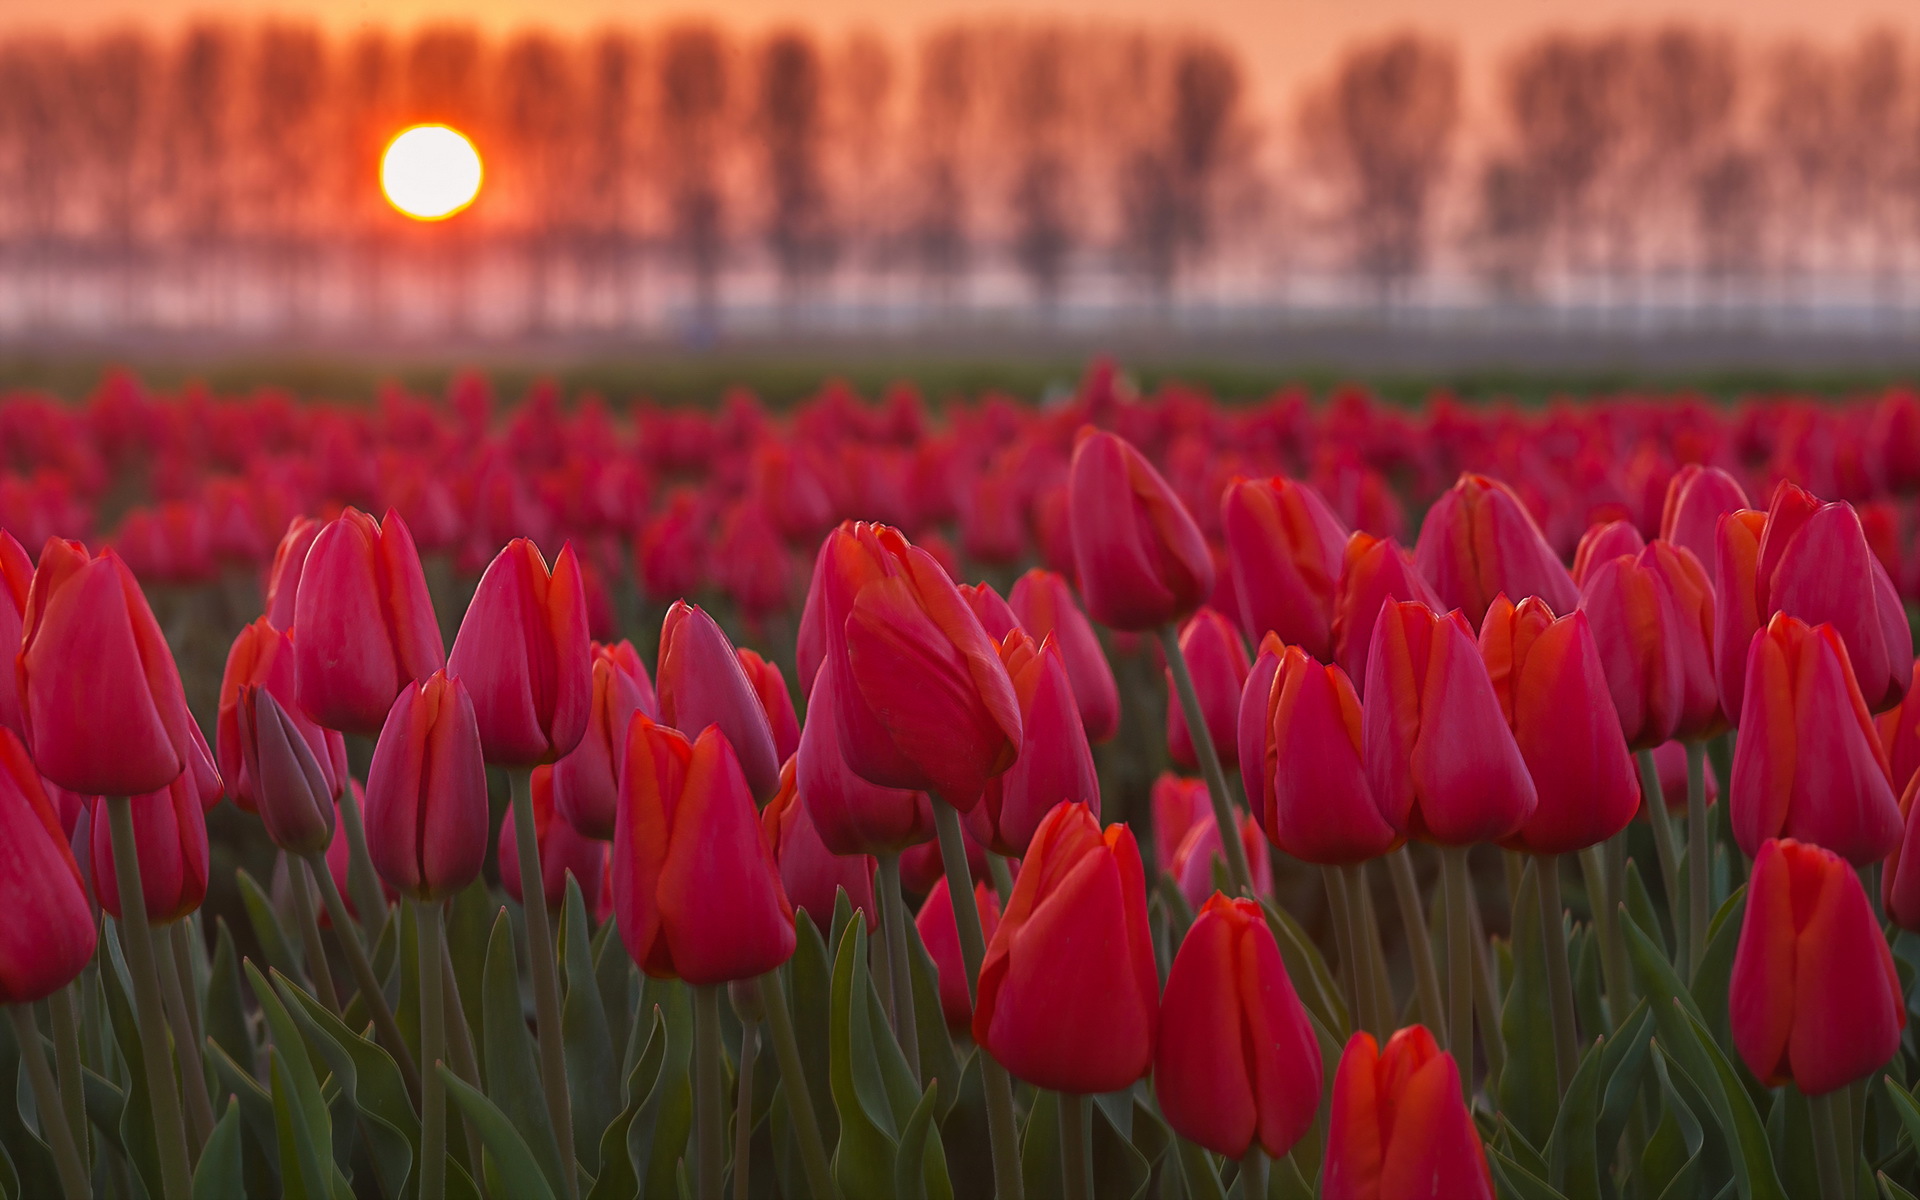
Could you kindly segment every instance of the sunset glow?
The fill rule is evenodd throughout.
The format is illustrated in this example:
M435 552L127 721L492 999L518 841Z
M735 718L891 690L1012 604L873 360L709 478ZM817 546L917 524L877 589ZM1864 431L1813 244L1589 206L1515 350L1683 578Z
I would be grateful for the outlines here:
M399 133L388 145L381 164L381 185L386 198L398 211L418 221L444 220L470 205L479 191L483 177L482 161L472 142L461 133L445 125L431 124L413 126Z

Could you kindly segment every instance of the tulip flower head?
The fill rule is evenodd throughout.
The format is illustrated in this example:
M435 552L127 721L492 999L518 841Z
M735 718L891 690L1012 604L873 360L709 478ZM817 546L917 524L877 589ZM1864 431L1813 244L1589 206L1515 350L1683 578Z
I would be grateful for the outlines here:
M471 696L487 761L510 766L529 766L552 762L573 751L585 734L592 697L590 640L579 563L571 545L564 546L550 570L532 541L518 537L501 550L483 575L457 635L448 662L448 672L460 678Z
M1152 1078L1162 1114L1176 1133L1216 1153L1240 1159L1256 1144L1269 1156L1283 1157L1309 1128L1321 1099L1322 1065L1317 1036L1292 985L1275 940L1258 904L1249 899L1229 899L1216 892L1203 906L1172 961L1162 1002Z
M790 759L783 765L780 791L761 813L761 824L778 866L781 883L794 909L804 912L824 934L829 933L839 892L845 891L853 908L864 914L869 933L877 927L877 909L874 897L874 878L877 868L877 859L868 854L837 855L825 846L798 794L796 760Z
M1021 858L1045 813L1061 802L1086 803L1097 818L1100 810L1099 780L1062 655L1049 637L1038 644L1017 628L1007 635L1000 649L1020 705L1024 744L1011 769L989 781L980 803L965 815L974 836L996 853Z
M1631 749L1650 749L1672 739L1694 740L1718 731L1723 722L1712 662L1714 599L1703 570L1691 554L1656 540L1632 558L1621 556L1591 566L1587 574L1580 603L1590 624L1621 729Z
M1218 824L1210 810L1187 831L1164 868L1179 888L1189 907L1197 910L1219 885L1216 880L1226 861L1224 848ZM1236 809L1238 833L1249 868L1254 892L1260 895L1271 894L1273 881L1270 856L1264 852L1261 826L1250 816Z
M323 527L322 523L306 516L295 516L275 549L268 578L265 619L276 629L290 629L296 620L296 602L299 585L308 552Z
M1555 612L1569 612L1578 604L1578 588L1517 494L1505 484L1487 477L1466 473L1428 511L1414 549L1414 560L1444 604L1461 609L1475 629L1496 595L1541 596Z
M591 697L586 731L576 748L554 764L554 803L557 812L582 835L599 840L612 839L617 803L619 769L626 742L626 730L635 711L657 716L653 690L645 669L631 643L623 641L610 646L592 645Z
M1392 600L1417 601L1439 612L1445 607L1415 565L1412 556L1396 542L1357 530L1348 540L1336 590L1332 620L1333 660L1341 666L1350 680L1363 684L1367 673L1367 656L1376 623L1384 605Z
M829 664L817 674L795 761L797 791L819 836L830 851L838 855L891 854L932 840L936 836L931 801L925 791L880 787L854 773L841 753L834 695L839 667Z
M207 894L210 863L210 848L203 806L190 772L183 772L172 783L154 792L132 797L130 805L140 866L142 891L148 920L154 926L168 925L197 911ZM95 799L91 827L91 868L94 890L102 908L119 921L123 914L110 827L103 801Z
M797 750L800 734L800 726L791 694L778 664L764 658L751 649L741 647L735 652L741 667L756 695L768 720L776 756L784 764Z
M1202 607L1185 625L1180 634L1181 649L1187 660L1203 716L1223 766L1230 769L1238 765L1236 723L1239 701L1250 667L1245 647L1232 623L1215 609ZM1190 769L1198 768L1198 757L1170 669L1165 671L1168 698L1167 735L1170 754L1175 763Z
M0 934L0 1002L11 1004L31 1003L59 991L82 972L96 947L96 927L82 878L59 819L24 746L10 730L0 729L0 842L7 850L0 858L0 910L9 914Z
M275 845L295 855L324 852L333 837L341 765L318 755L307 734L327 732L287 712L265 686L250 683L240 689L235 706L244 773L265 829Z
M669 610L663 623L660 655L656 677L661 722L693 737L709 725L718 726L738 757L757 803L768 801L778 789L780 765L768 712L737 653L712 617L699 608L677 601Z
M291 633L275 627L264 617L243 628L230 650L223 675L216 723L217 764L237 807L249 812L259 810L261 789L247 763L248 739L242 729L242 706L258 706L257 692L270 695L278 710L273 719L300 737L323 777L327 803L331 805L346 777L346 753L343 735L318 724L298 707L295 672L296 654Z
M1117 686L1110 665L1090 622L1075 601L1070 584L1063 575L1035 567L1016 580L1007 602L1020 627L1036 640L1051 637L1063 656L1089 742L1100 743L1109 740L1117 732L1120 710Z
M18 647L22 639L22 622L35 569L25 550L10 533L0 528L0 646ZM0 727L23 736L25 727L21 707L20 683L16 672L0 671Z
M1246 635L1257 641L1271 630L1288 644L1299 645L1314 657L1326 661L1333 653L1332 622L1335 594L1350 534L1317 491L1307 484L1279 477L1265 480L1235 480L1222 496L1221 522L1229 557L1234 592Z
M1756 854L1727 996L1733 1043L1752 1074L1770 1088L1791 1080L1804 1095L1817 1096L1840 1089L1875 1072L1896 1054L1905 1024L1905 1004L1893 958L1854 870L1835 852L1790 839L1768 839Z
M1720 518L1726 514L1749 508L1748 496L1737 480L1721 468L1690 463L1680 467L1669 482L1662 510L1659 535L1662 540L1690 551L1704 566L1715 563L1717 530Z
M365 821L370 858L381 877L399 893L421 901L438 901L464 888L482 873L490 820L484 760L473 702L461 680L440 670L423 683L406 685L391 707L375 749L365 789Z
M556 813L554 783L555 766L535 767L530 780L536 840L539 850L543 898L548 911L558 911L565 903L567 877L572 876L581 888L586 909L592 912L598 904L607 848L603 842L583 836ZM497 848L497 864L502 885L515 902L525 904L520 881L516 822L507 819L501 826Z
M935 967L943 1015L950 1032L963 1033L970 1029L973 1009L955 915L946 879L942 876L935 881L915 918L916 930ZM991 942L1000 923L1001 907L999 897L986 881L975 883L975 899L986 941Z
M1458 1068L1452 1055L1440 1049L1425 1027L1416 1025L1397 1031L1382 1050L1371 1034L1359 1031L1347 1042L1333 1085L1321 1189L1324 1200L1493 1200L1495 1193L1481 1138L1462 1098Z
M1115 630L1144 632L1182 619L1196 610L1213 591L1216 566L1195 520L1159 472L1129 443L1113 434L1089 430L1082 433L1074 451L1069 474L1070 521L1078 576L1090 616Z

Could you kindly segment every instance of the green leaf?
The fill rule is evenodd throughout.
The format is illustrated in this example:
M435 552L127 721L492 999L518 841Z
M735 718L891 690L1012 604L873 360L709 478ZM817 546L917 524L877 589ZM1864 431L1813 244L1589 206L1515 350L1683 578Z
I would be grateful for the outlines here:
M331 1200L333 1166L325 1148L329 1145L326 1111L316 1085L309 1096L305 1084L298 1079L298 1063L306 1058L303 1049L286 1050L276 1043L267 1049L276 1137L286 1200Z
M1226 1193L1210 1155L1205 1149L1183 1138L1177 1138L1175 1142L1177 1158L1188 1195L1193 1200L1226 1200Z
M1505 1200L1569 1200L1550 1184L1524 1167L1514 1158L1489 1145L1487 1149L1488 1162L1499 1192Z
M1093 1163L1093 1193L1100 1197L1113 1197L1117 1200L1137 1200L1144 1196L1152 1177L1152 1163L1113 1119L1114 1109L1124 1110L1130 1127L1138 1115L1130 1095L1123 1093L1111 1093L1094 1097L1092 1123L1091 1152ZM1103 1103L1110 1096L1116 1103Z
M125 1157L125 1149L120 1139L120 1129L126 1103L126 1096L119 1086L99 1074L89 1067L82 1066L82 1075L85 1109L89 1125L115 1154Z
M502 1185L502 1194L521 1200L555 1200L545 1172L508 1117L484 1095L461 1080L442 1063L435 1066L448 1094L477 1132Z
M1675 1086L1669 1066L1671 1059L1663 1045L1652 1059L1663 1101L1661 1121L1650 1139L1640 1165L1640 1174L1656 1196L1672 1196L1679 1200L1693 1194L1695 1181L1699 1178L1706 1141L1704 1128L1693 1109Z
M1334 975L1307 933L1285 910L1266 900L1261 900L1262 908L1281 951L1284 963L1299 995L1305 1005L1327 1028L1344 1030L1350 1027L1341 990Z
M1645 1001L1641 999L1627 1015L1620 1028L1604 1045L1601 1075L1603 1080L1601 1109L1597 1124L1596 1145L1607 1153L1618 1144L1642 1092L1651 1050L1650 1031L1653 1023Z
M233 1057L251 1061L255 1051L245 1006L239 967L239 957L231 931L223 917L216 920L216 945L207 988L205 1034L219 1044Z
M1626 907L1630 922L1636 924L1656 942L1663 957L1670 959L1672 952L1660 914L1653 902L1636 859L1629 859L1626 869Z
M1884 1089L1892 1103L1892 1107L1898 1116L1909 1144L1920 1151L1920 1105L1909 1092L1890 1078L1883 1078Z
M938 1096L938 1085L930 1082L912 1111L901 1133L899 1153L895 1165L894 1193L904 1200L951 1200L952 1194L950 1187L937 1191L929 1185L931 1172L925 1169L931 1135L938 1136L934 1122ZM944 1184L946 1176L943 1169L937 1178Z
M224 1114L220 1118L202 1151L192 1179L192 1200L227 1200L246 1195L243 1168L241 1119L238 1099L230 1099Z
M812 921L796 921L796 949L787 966L782 969L805 1073L824 1145L832 1148L838 1141L838 1116L830 1086L831 1077L829 1035L835 957L830 956L828 945Z
M915 922L905 921L922 1079L939 1082L937 1118L943 1122L958 1097L962 1067L947 1027L939 995L938 971L919 936Z
M836 1179L848 1200L884 1200L892 1193L897 1152L896 1125L884 1075L872 1034L868 996L872 989L866 967L866 931L863 923L853 922L843 936L833 970L830 1033L830 1086L840 1125L840 1139L832 1160Z
M291 942L281 925L269 897L252 875L242 867L235 872L242 903L262 950L262 957L269 967L291 975L302 975L302 958L293 950Z
M146 1079L144 1049L132 1003L130 985L117 934L117 923L108 920L98 943L103 950L98 976L114 1037L127 1071L129 1085L117 1135L149 1196L161 1195L155 1126Z
M1548 988L1543 934L1540 920L1536 864L1530 859L1522 869L1519 887L1513 899L1513 981L1508 990L1501 1019L1501 1032L1509 1051L1497 1085L1501 1112L1536 1146L1544 1146L1553 1130L1559 1101L1552 1008Z
M1059 1193L1063 1186L1063 1162L1059 1127L1060 1123L1059 1096L1050 1089L1036 1090L1027 1115L1020 1148L1022 1174L1025 1193L1031 1196L1046 1196Z
M627 1151L629 1130L657 1087L666 1052L667 1028L662 1014L656 1008L647 1042L626 1082L627 1105L606 1127L600 1138L599 1151L602 1168L585 1200L627 1200L640 1194L640 1178Z
M578 882L569 874L556 948L566 988L562 1004L562 1034L570 1091L574 1146L591 1175L601 1172L597 1138L620 1109L620 1097L614 1092L618 1074L608 1066L615 1062L615 1046L593 964L588 917Z
M481 1061L488 1096L510 1122L545 1173L550 1187L559 1191L563 1186L558 1147L547 1108L534 1040L530 1033L520 990L520 979L510 918L503 907L496 918L484 968Z
M1731 973L1745 909L1746 890L1743 884L1722 904L1709 926L1708 944L1698 969L1693 976L1690 991L1696 1007L1717 1045L1729 1056L1736 1054L1731 1035L1729 998Z
M495 924L503 910L482 879L456 894L447 907L444 947L451 962L460 1000L461 1014L470 1031L482 1030L484 1022L485 967ZM417 951L410 942L406 948L408 963L417 963Z
M327 1061L336 1082L346 1096L360 1128L375 1175L387 1196L399 1196L419 1155L419 1124L399 1069L385 1049L366 1036L352 1032L324 1006L286 978L275 973L274 981L290 1012L307 1037L308 1043Z
M1600 1095L1606 1044L1602 1041L1589 1048L1569 1085L1547 1143L1548 1181L1570 1200L1603 1200L1601 1181L1601 1151L1595 1140L1599 1125ZM1610 1157L1613 1147L1609 1145L1605 1150Z
M279 1192L279 1145L272 1099L251 1073L241 1067L216 1042L208 1046L208 1057L223 1090L239 1102L249 1165L267 1176L274 1192Z
M648 980L642 997L645 1004L650 996L666 1024L664 1055L656 1085L629 1130L628 1153L644 1182L643 1196L667 1196L675 1186L676 1166L685 1156L693 1122L693 1107L690 1067L692 1040L692 1010L690 989L677 981Z
M1883 1172L1876 1177L1881 1192L1885 1200L1920 1200L1911 1191L1894 1182Z

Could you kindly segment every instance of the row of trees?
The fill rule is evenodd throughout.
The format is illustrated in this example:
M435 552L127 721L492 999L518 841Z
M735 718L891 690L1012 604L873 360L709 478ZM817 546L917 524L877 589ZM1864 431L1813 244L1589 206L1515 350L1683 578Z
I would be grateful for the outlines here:
M77 40L23 35L0 41L0 245L14 311L51 319L83 309L101 320L306 321L327 304L374 322L429 281L452 311L509 293L516 320L533 327L641 320L641 298L665 296L709 319L742 293L791 306L819 296L957 303L1019 296L1051 309L1079 298L1249 300L1308 275L1363 285L1374 296L1485 287L1497 295L1650 299L1674 284L1865 275L1896 288L1920 228L1920 81L1897 34L1877 32L1852 45L1755 47L1691 26L1538 37L1508 57L1489 112L1466 112L1460 63L1449 43L1406 33L1354 47L1286 111L1270 111L1225 40L1137 27L1000 21L948 25L903 48L868 35L827 38L796 28L748 38L701 22L566 38L535 31L495 40L458 25L331 39L310 26L201 24L166 39L128 31ZM472 134L489 163L488 187L473 211L438 228L413 227L386 208L376 188L377 157L395 130L418 121L446 121Z

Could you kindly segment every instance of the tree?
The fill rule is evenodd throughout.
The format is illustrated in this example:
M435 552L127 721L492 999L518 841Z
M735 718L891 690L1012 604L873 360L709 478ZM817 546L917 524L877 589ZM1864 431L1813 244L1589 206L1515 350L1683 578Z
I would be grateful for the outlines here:
M1181 43L1173 52L1148 136L1127 155L1122 184L1126 236L1133 259L1155 294L1164 302L1172 297L1180 271L1189 259L1199 259L1211 246L1223 182L1245 140L1241 111L1243 88L1238 60L1215 42L1195 38Z
M146 36L130 31L115 31L76 51L71 64L75 82L69 91L79 125L76 153L83 163L87 186L97 206L99 232L105 241L115 277L114 296L120 321L133 320L136 238L142 207L138 184L146 147L156 70L154 46Z
M792 30L773 34L763 46L759 62L756 130L759 136L767 201L766 236L789 304L797 300L810 279L823 271L835 252L822 160L824 139L822 71L818 49L811 37Z
M911 254L935 295L950 300L968 266L971 221L970 176L964 161L966 140L976 107L978 75L975 31L962 27L951 27L934 32L921 45L917 98L909 134L914 176L911 226L908 237Z
M329 93L327 45L315 27L274 22L261 29L254 57L247 129L252 172L252 226L264 238L266 254L275 265L292 314L296 319L303 315L303 263L314 240L320 177L316 149L321 143L323 107Z
M549 327L553 298L552 266L559 254L564 233L573 226L573 200L578 185L574 175L574 152L579 123L574 93L574 66L562 45L549 34L531 32L519 34L507 46L500 65L501 130L504 141L518 167L519 195L511 197L528 277L525 324L537 332Z
M731 46L715 26L697 24L675 27L663 38L659 70L661 167L670 197L672 235L693 279L698 321L702 329L710 330L717 315L718 275L722 260L725 210L718 159L723 148L723 124L727 109Z
M1508 66L1505 87L1506 116L1514 137L1517 166L1526 173L1532 199L1543 206L1549 229L1558 241L1562 269L1575 276L1591 258L1597 213L1593 207L1594 194L1619 146L1625 125L1624 74L1626 48L1618 39L1555 33L1541 37L1524 47Z

